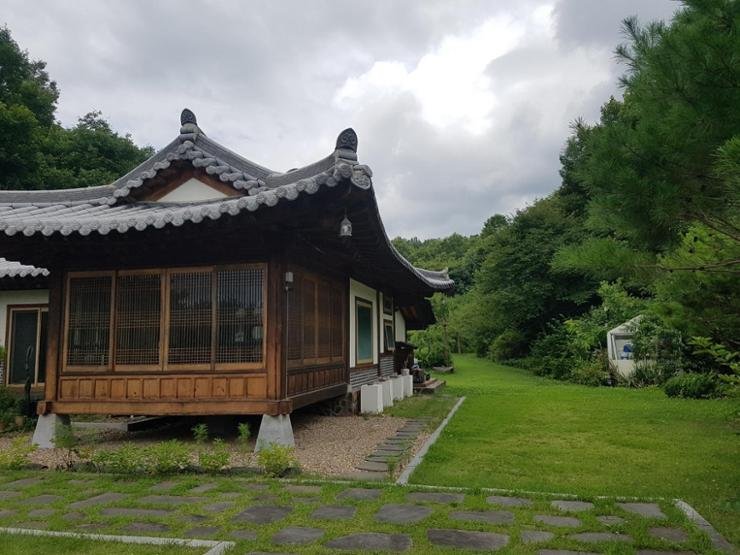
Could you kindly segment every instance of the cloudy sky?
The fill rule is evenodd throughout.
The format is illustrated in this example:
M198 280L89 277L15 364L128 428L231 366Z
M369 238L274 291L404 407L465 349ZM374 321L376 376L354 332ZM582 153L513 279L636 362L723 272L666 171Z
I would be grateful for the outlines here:
M614 59L613 49L621 40L620 21L633 14L642 20L669 19L679 5L669 0L608 0L334 1L122 0L56 1L0 0L0 24L7 24L17 41L35 58L44 60L61 90L58 117L67 126L89 110L99 109L119 132L130 133L137 143L161 147L178 133L180 110L186 106L196 112L200 127L211 137L256 162L280 172L309 163L331 152L338 132L351 125L359 135L359 159L373 168L375 188L389 235L435 237L455 232L476 234L487 217L495 213L509 214L558 186L558 156L574 118L597 119L599 106L611 95L619 95L617 79L623 70Z

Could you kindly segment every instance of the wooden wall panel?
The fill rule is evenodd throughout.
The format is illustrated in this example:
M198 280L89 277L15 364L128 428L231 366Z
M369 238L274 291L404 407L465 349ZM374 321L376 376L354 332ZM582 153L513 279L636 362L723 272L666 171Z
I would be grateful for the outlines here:
M251 373L245 376L223 375L175 375L151 377L132 376L98 377L92 378L84 376L72 377L62 377L60 381L60 401L93 400L105 401L136 402L157 402L163 400L183 399L196 402L200 400L222 400L226 401L245 400L267 400L267 374ZM324 373L314 378L312 383L326 383L328 374Z
M346 383L346 375L344 365L327 366L290 370L288 374L288 396L290 397L344 383Z

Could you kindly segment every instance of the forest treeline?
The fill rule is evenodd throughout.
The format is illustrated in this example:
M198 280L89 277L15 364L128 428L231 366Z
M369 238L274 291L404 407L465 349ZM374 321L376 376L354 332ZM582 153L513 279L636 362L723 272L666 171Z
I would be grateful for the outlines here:
M394 239L395 246L416 265L434 269L448 268L458 287L455 296L433 298L438 324L413 336L422 364L443 364L450 351L472 351L499 361L514 361L540 374L587 384L608 384L619 380L606 360L606 331L636 316L634 347L638 369L629 382L634 385L660 384L672 395L711 397L737 390L740 367L740 115L740 2L723 0L689 0L669 23L640 24L633 18L622 23L628 40L615 51L624 64L623 99L606 98L597 124L576 120L561 152L560 184L554 192L511 215L492 215L478 235L467 237L456 234L440 239Z

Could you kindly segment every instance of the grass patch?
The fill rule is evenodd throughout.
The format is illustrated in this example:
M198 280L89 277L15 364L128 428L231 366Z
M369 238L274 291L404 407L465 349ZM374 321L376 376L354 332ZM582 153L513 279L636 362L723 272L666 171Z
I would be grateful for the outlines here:
M433 429L437 427L441 421L445 418L459 397L446 393L438 393L429 395L416 395L394 403L393 407L389 408L384 411L384 415L406 418L429 418L429 428Z
M592 388L540 378L527 372L470 356L457 356L455 360L456 373L445 375L449 394L466 395L467 399L411 478L414 483L500 488L541 492L563 492L587 497L597 495L678 498L686 500L711 522L733 543L740 544L740 444L738 440L740 405L737 400L692 400L668 398L658 389Z
M45 537L0 533L0 543L3 555L26 555L30 553L52 553L56 555L100 555L114 553L121 555L174 555L180 553L198 555L206 552L208 548L190 548L182 546L163 546L128 544L76 538Z

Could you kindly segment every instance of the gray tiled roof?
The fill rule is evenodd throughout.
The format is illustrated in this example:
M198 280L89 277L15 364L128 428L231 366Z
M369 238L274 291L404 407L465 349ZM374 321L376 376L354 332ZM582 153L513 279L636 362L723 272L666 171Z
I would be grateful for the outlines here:
M275 206L278 202L295 200L302 195L315 193L322 187L332 188L343 180L348 180L360 189L372 188L372 170L356 161L357 137L353 130L347 129L340 134L335 151L325 158L307 166L284 173L273 172L238 155L208 138L199 128L191 112L183 111L179 136L150 158L111 184L81 189L38 191L0 191L0 231L9 237L20 233L26 236L60 234L66 236L74 233L85 236L92 233L105 234L183 225L186 221L197 223L207 218L215 220L223 216ZM199 202L153 202L136 200L131 193L176 162L190 164L195 168L203 168L206 173L233 187L240 196ZM450 289L453 284L446 273L416 269L389 244L395 257L425 283L435 289Z
M27 277L48 276L50 272L46 269L28 265L24 265L19 262L14 261L10 261L0 257L0 278L13 277Z

